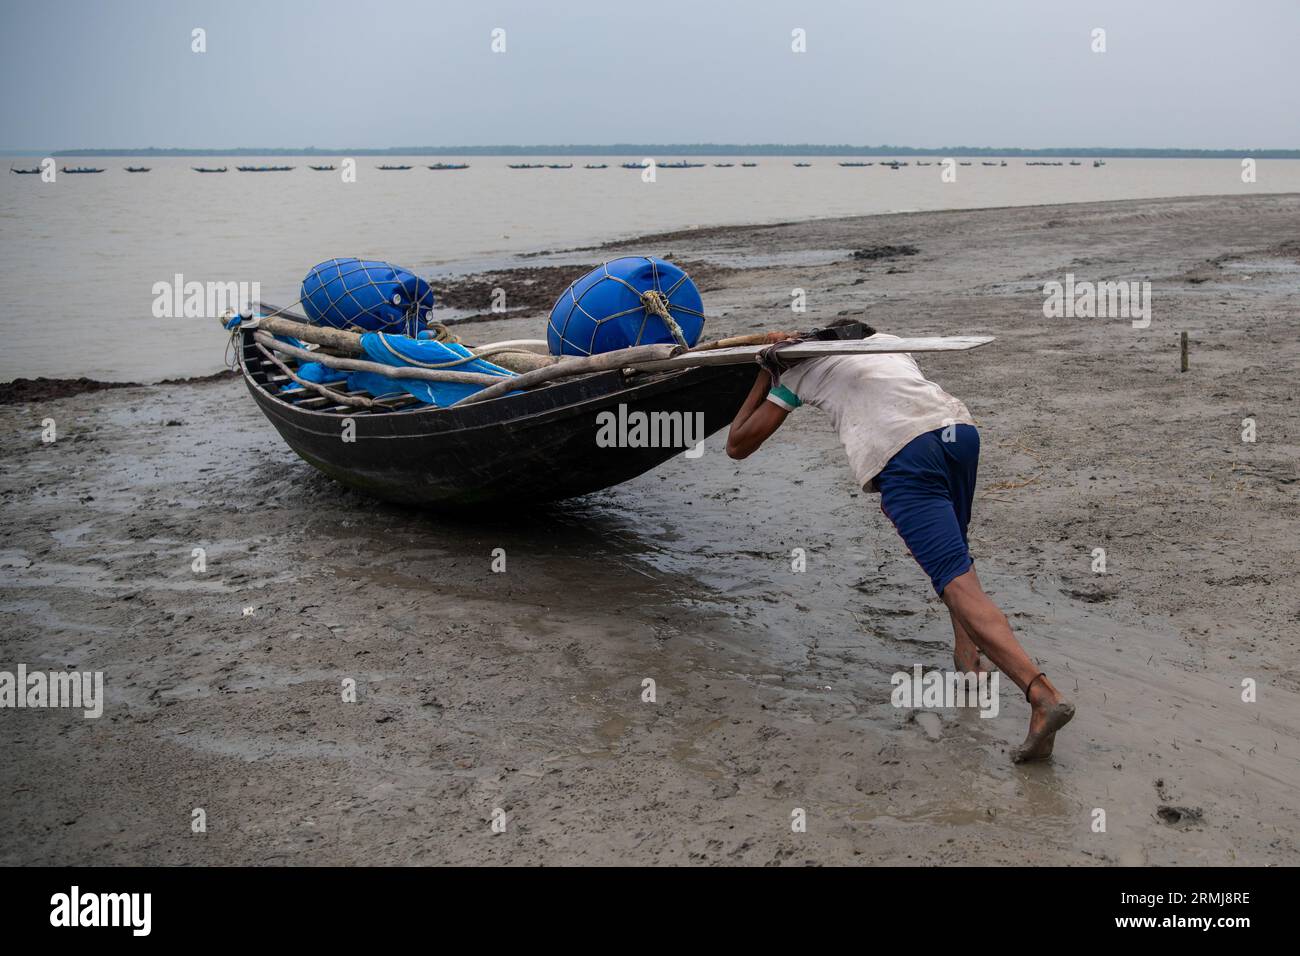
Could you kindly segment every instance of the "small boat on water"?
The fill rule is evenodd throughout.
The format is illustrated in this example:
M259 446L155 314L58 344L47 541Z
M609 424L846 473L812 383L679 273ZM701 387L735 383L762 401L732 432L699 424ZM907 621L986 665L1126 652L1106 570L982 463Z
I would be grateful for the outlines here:
M470 168L469 164L463 163L436 163L427 166L431 170L462 170Z
M384 171L403 171L412 169L413 167L409 165L381 165L376 167L376 169Z
M337 168L333 165L310 165L310 163L308 168L314 171L333 171Z
M708 365L659 371L598 371L477 403L441 408L425 405L408 395L363 407L336 404L329 398L299 387L259 349L254 330L243 326L234 333L239 370L253 399L292 450L312 466L345 485L393 502L432 508L521 505L570 498L616 485L642 474L683 452L682 447L597 447L600 412L624 417L667 413L703 416L701 439L727 426L754 382L754 363ZM808 337L823 341L863 339L873 331L859 322L838 328L811 332ZM352 421L353 441L340 441L345 418ZM307 321L304 317L273 309L283 318Z
M517 164L507 164L509 169L533 169L544 168L545 164L535 164L519 163Z
M604 169L608 168L607 164L600 163L602 164L587 164L582 168L589 169Z
M797 162L792 165L798 168L806 168L811 166L811 163L803 162Z
M663 163L658 164L660 168L673 169L699 168L707 165L703 163L692 163L685 161L677 161L679 162Z
M226 166L214 168L210 167L192 167L193 170L200 173L224 173L228 171Z
M289 171L296 168L292 166L280 165L263 165L261 166L237 166L236 169L241 172L278 172Z
M961 166L971 166L973 162L969 161L964 161L966 162L959 162L958 165Z
M1073 160L1069 162L1069 166L1080 166L1082 165L1081 161Z
M838 163L839 166L844 167L867 167L874 164L871 162L849 162L843 161Z
M927 167L933 165L933 162L924 162L919 160L915 162L916 166L920 167L925 166Z
M546 168L551 169L569 169L573 167L572 163L567 164L546 164Z
M26 169L10 167L9 172L22 175L36 175L40 174L41 170L39 167Z
M65 174L95 174L105 172L104 168L84 167L62 167L59 171Z
M1093 168L1097 168L1106 165L1104 160L1098 159L1093 160Z
M151 171L150 167L129 166L124 168L127 173L147 173Z
M744 168L751 168L756 167L760 164L753 162L739 164Z
M990 161L981 161L982 166L990 167L994 167L998 165L996 162Z
M730 168L734 167L735 163L715 163L712 165L716 168Z
M649 164L645 163L631 162L621 164L622 168L627 169L636 169L643 170L649 168Z

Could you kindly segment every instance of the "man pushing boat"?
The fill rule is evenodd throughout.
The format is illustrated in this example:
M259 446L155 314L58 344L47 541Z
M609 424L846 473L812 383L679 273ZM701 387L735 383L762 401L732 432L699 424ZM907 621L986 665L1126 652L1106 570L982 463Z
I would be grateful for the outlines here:
M891 522L949 610L954 636L953 662L960 672L979 671L981 652L1024 691L1032 709L1027 738L1012 754L1014 762L1046 759L1052 752L1055 735L1074 715L1074 708L1037 668L1015 637L1006 616L981 588L967 542L979 454L979 434L965 405L925 378L910 354L898 353L829 356L787 363L779 355L783 342L797 340L795 333L771 333L755 383L730 426L726 452L734 459L745 459L760 447L799 405L807 404L829 413L844 445L856 479L865 492L879 494L881 510ZM897 339L877 332L876 339Z

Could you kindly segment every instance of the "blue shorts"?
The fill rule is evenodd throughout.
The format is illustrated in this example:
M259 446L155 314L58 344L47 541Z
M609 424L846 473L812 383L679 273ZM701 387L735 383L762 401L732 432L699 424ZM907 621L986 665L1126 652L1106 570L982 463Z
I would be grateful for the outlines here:
M960 424L951 426L953 441L943 442L943 428L916 437L891 459L875 479L881 498L881 510L892 522L915 559L929 576L938 595L949 583L973 566L966 538L975 486L980 444L975 426Z

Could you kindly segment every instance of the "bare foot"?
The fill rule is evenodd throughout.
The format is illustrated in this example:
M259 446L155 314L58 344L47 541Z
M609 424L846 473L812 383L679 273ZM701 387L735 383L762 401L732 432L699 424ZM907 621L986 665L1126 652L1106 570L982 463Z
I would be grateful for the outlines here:
M1056 732L1070 721L1075 713L1074 705L1066 701L1046 678L1041 678L1033 686L1031 705L1032 709L1029 732L1024 742L1012 752L1012 761L1018 763L1047 759L1052 754Z

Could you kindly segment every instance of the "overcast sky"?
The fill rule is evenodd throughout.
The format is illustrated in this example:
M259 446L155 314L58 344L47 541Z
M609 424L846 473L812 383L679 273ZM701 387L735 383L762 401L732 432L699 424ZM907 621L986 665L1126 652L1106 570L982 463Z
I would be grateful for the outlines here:
M1093 146L1219 148L1300 148L1300 0L983 0L793 0L521 0L517 2L414 0L0 0L0 149L50 150L81 147L357 147L596 143L843 143L856 145ZM191 30L206 29L207 53L191 53ZM791 31L806 30L807 53L791 52ZM1092 53L1092 30L1106 29L1106 53ZM505 29L506 53L491 52L492 29Z

